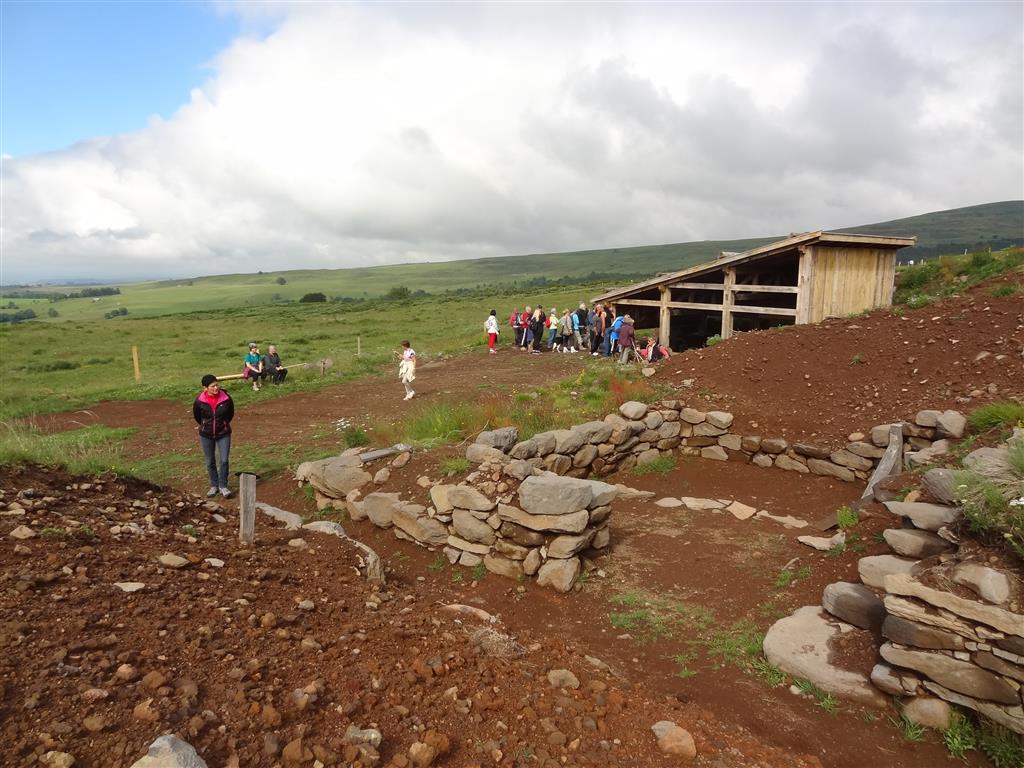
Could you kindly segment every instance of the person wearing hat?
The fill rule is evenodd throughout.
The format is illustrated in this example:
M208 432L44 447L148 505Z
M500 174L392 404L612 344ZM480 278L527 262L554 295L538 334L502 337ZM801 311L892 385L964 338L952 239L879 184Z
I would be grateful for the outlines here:
M195 399L193 405L193 417L197 424L201 447L205 456L210 486L206 496L213 497L219 492L225 498L232 496L228 484L230 447L231 443L231 423L234 413L233 401L227 393L221 389L217 377L212 374L205 374L201 380L203 389ZM217 462L218 454L220 459L219 468Z
M634 329L634 320L626 313L618 332L618 342L621 348L620 360L620 364L625 364L635 353L634 344L635 340Z
M263 374L263 364L258 345L256 342L250 342L248 354L245 356L243 372L243 378L252 382L253 390L259 392L261 385L261 381Z

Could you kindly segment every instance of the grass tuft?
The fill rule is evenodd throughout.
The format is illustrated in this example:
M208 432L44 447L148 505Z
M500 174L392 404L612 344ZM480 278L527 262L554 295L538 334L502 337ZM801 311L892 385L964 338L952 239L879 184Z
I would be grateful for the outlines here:
M996 428L1011 427L1024 423L1024 404L1009 401L985 405L973 411L968 417L968 423L971 430L976 433L983 432Z
M662 456L652 461L636 465L631 469L632 474L640 476L652 474L668 474L676 468L677 464L676 459L674 455Z

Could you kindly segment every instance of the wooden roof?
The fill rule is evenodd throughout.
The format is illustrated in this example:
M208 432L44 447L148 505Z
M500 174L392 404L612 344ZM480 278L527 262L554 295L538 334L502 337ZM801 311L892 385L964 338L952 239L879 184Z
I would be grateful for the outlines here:
M687 277L696 276L728 266L764 258L815 243L898 249L915 245L916 237L895 237L836 232L817 231L797 235L743 252L726 256L672 273L666 273L646 281L618 288L594 298L595 302L605 301L652 288Z

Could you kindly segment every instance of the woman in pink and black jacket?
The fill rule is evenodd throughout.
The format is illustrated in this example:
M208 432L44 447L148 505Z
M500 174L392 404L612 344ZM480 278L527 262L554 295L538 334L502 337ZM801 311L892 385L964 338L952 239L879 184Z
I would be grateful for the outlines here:
M228 486L229 458L231 439L231 423L234 413L233 401L227 393L221 389L216 376L208 374L202 377L203 390L196 398L193 404L193 415L196 422L202 449L205 456L210 485L207 496L212 497L219 493L226 498L232 496ZM217 458L219 453L220 464L218 473Z

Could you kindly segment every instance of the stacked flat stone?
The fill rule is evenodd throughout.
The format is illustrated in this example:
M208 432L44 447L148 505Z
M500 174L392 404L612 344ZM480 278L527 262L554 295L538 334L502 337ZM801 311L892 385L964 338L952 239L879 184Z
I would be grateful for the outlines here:
M650 405L630 400L600 421L592 421L567 429L544 432L518 443L515 427L483 433L467 450L467 457L473 462L503 464L513 459L561 475L582 478L592 474L605 475L677 453L720 461L736 461L801 473L832 477L847 482L866 481L883 456L889 439L889 424L872 428L870 439L851 440L837 448L806 442L790 442L783 438L747 435L732 431L733 414L723 411L700 411L675 400L666 400ZM962 437L967 420L957 411L921 411L912 422L903 423L909 460L915 466L935 459L949 449L948 439Z
M939 719L922 724L944 728L942 711L948 726L949 703L969 707L1018 733L1024 733L1024 616L1020 588L1014 576L985 564L961 560L947 528L959 520L962 513L956 505L952 471L938 467L923 474L922 485L938 503L888 501L884 504L899 525L882 533L893 554L862 557L857 566L862 583L839 582L826 587L821 605L831 616L853 626L870 630L884 639L879 651L883 661L875 666L869 680L883 693L905 698L905 705L915 703L908 716L917 711ZM940 589L933 585L957 585Z
M602 482L564 477L511 461L505 468L509 477L522 480L518 493L518 506L511 505L514 495L493 500L472 486L438 484L430 488L431 507L402 501L397 493L374 492L347 505L353 520L367 519L379 527L393 529L396 537L428 547L442 548L450 563L471 567L483 564L488 571L511 578L536 577L538 584L566 593L574 587L584 566L583 560L603 555L610 543L611 503L618 492L616 487Z

